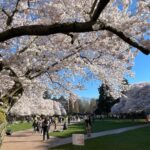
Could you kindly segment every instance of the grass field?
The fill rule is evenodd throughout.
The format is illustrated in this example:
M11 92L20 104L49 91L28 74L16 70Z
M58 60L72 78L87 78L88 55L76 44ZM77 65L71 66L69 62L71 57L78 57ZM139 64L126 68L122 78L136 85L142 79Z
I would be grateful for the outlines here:
M14 132L28 129L32 128L32 123L24 122L23 123L19 122L19 123L8 124L7 126L7 130L9 129L13 130L11 131Z
M92 132L98 132L108 130L120 128L125 127L141 124L145 123L144 122L144 120L137 120L133 121L129 120L98 120L94 122L92 126ZM62 132L54 132L50 133L51 136L64 137L72 136L73 133L85 133L85 128L84 123L78 123L80 124L76 124L70 125L68 129Z
M137 120L133 121L129 120L98 120L93 123L93 127L92 128L93 132L98 132L108 130L120 128L132 126L141 124L145 123L145 120Z
M85 141L85 146L75 146L71 144L68 144L60 147L54 148L52 149L55 150L150 150L150 127L146 127L144 128L138 129L115 135L106 136L93 139Z
M52 132L48 134L52 136L63 137L61 138L65 137L72 136L73 133L83 133L84 134L85 133L84 124L83 123L79 123L77 124L73 124L68 127L68 129L63 131L64 132Z

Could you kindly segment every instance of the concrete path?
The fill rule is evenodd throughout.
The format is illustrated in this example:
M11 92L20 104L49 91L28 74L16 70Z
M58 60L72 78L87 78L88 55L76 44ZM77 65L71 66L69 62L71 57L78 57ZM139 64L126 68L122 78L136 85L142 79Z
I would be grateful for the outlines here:
M134 130L136 129L145 127L150 126L150 124L146 124L144 125L140 125L129 127L122 128L118 129L109 130L100 132L94 133L91 134L91 137L89 137L85 136L85 140L94 138L99 137L110 135L122 133L127 131ZM72 137L67 137L69 138L65 138L61 139L54 143L55 142L50 143L49 148L51 148L66 144L72 143Z
M15 132L10 136L5 136L2 146L0 150L48 150L48 146L51 142L55 141L55 142L57 141L55 137L49 137L51 138L47 141L46 141L43 142L42 138L43 138L42 134L38 133L33 133L33 130L31 129L23 131ZM57 128L57 129L62 130L62 125L58 125ZM51 130L52 131L54 131L54 127L52 125Z
M27 131L17 132L13 134L13 135L9 137L7 136L5 137L4 142L2 146L1 150L48 150L48 148L52 148L58 146L70 143L72 142L72 138L71 137L67 138L59 138L51 137L48 141L44 142L42 140L42 135L38 134L40 133L33 134L31 130L25 130ZM99 137L108 135L117 134L132 130L145 127L150 126L150 124L143 124L145 125L140 125L136 126L128 127L117 129L106 131L104 131L96 133L92 133L91 137L89 137L85 136L85 139L89 139Z

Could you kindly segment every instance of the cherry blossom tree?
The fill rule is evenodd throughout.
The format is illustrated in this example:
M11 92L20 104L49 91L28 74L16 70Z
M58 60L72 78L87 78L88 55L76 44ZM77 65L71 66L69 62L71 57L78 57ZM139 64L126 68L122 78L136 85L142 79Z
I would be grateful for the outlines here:
M147 55L150 53L148 37L149 33L149 8L150 0L140 0L136 1L128 0L122 1L124 0L0 0L0 7L0 79L2 84L0 86L1 100L2 102L7 104L2 106L7 110L9 110L26 90L24 89L31 87L30 93L36 93L42 89L41 86L43 85L56 95L69 95L74 90L78 88L82 89L82 83L92 78L100 79L110 87L110 93L115 97L120 96L120 92L127 88L122 85L122 80L125 75L133 75L131 69L134 63L133 62L138 50ZM136 7L134 12L132 9L134 3L136 3ZM37 84L39 88L34 89Z
M20 116L37 115L46 115L50 116L57 115L66 115L66 111L62 105L58 102L48 99L43 99L42 97L38 98L40 97L30 97L26 95L22 94L24 95L15 103L15 105L11 108L10 113L13 114Z
M149 102L150 104L150 83L138 83L140 84L135 84L131 85L129 90L127 91L125 95L120 98L120 102L116 104L112 107L112 113L116 114L127 113L134 113L143 112L143 111L147 113L150 113L150 107Z

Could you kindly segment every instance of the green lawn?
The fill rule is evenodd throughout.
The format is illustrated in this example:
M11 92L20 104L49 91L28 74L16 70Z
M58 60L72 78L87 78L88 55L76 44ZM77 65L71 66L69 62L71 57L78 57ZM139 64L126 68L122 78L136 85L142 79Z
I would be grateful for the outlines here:
M53 132L49 133L49 135L54 136L61 137L65 137L72 136L73 133L85 133L84 124L82 123L77 123L79 124L74 124L69 126L67 130L65 130L62 132Z
M141 124L145 123L145 120L137 120L133 121L129 120L98 120L94 122L92 127L92 131L94 132L98 132L108 130L120 128L132 126Z
M11 129L12 131L12 132L24 130L32 128L32 123L24 122L23 123L19 122L19 123L8 124L7 127L7 129Z
M55 150L78 150L76 149L83 150L150 150L150 127L146 127L144 128L138 129L115 135L106 136L93 139L85 141L85 146L75 146L71 144L68 144L60 147L54 148L52 149Z
M92 132L98 132L108 130L120 128L125 127L141 124L145 123L144 122L144 120L137 120L133 121L129 120L98 120L94 122L92 126ZM54 132L50 133L51 136L64 137L72 136L73 133L85 133L85 128L84 123L82 123L78 124L70 125L68 129L62 132Z

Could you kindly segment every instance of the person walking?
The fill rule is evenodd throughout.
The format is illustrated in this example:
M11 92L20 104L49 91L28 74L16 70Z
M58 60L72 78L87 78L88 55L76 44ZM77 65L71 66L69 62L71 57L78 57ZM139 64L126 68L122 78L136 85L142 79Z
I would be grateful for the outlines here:
M36 133L38 128L38 121L36 117L35 117L32 125L34 133Z
M49 120L48 122L47 118L45 118L42 124L43 132L43 140L44 142L45 138L46 135L48 141L49 137Z
M85 125L87 136L90 137L91 135L92 128L91 117L89 115L85 120Z

